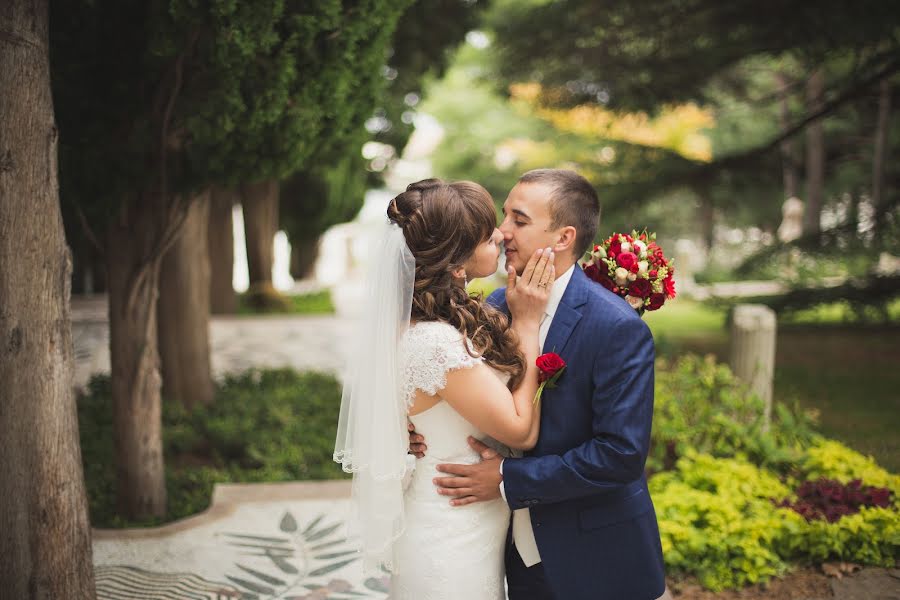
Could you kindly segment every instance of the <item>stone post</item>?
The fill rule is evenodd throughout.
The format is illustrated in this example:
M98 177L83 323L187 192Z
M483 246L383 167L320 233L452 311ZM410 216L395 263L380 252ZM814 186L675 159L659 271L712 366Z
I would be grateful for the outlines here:
M776 337L776 316L773 310L763 305L745 304L736 306L733 313L731 337L731 367L736 376L748 384L754 393L764 401L764 431L769 429L771 417L773 383Z

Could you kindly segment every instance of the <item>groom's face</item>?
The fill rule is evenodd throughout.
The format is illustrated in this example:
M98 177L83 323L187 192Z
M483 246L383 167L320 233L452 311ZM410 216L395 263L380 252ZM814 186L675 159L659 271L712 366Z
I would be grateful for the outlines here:
M504 219L499 228L504 237L505 254L507 265L512 265L518 274L522 273L529 259L537 249L555 246L558 232L549 230L552 222L549 201L550 196L548 187L539 183L519 183L510 192L503 206Z

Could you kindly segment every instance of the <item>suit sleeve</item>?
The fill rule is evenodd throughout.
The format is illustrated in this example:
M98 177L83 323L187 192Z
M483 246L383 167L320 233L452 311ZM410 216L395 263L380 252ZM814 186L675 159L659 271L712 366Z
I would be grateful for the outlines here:
M592 370L594 392L592 399L592 439L562 454L504 460L503 480L508 504L513 509L542 504L550 504L600 494L631 483L642 476L649 449L652 422L654 383L654 349L652 336L646 324L640 319L624 319L615 324L610 332L609 343L598 352Z
M490 305L503 311L508 314L508 309L506 305L505 297L506 287L502 288L499 288L495 290L489 295L485 301Z

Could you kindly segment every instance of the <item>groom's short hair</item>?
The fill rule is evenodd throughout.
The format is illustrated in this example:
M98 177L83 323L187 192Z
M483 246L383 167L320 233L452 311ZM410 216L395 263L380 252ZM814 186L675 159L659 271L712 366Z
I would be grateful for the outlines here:
M598 196L594 188L587 179L573 171L562 169L537 169L526 172L519 179L519 183L526 184L537 183L547 186L550 191L549 206L551 221L551 229L566 226L573 226L577 231L574 246L576 258L580 258L588 249L596 236L599 225L600 207Z

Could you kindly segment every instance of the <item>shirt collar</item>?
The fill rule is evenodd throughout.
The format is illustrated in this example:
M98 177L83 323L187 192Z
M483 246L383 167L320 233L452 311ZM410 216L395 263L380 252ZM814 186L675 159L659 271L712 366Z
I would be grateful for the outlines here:
M574 264L559 277L553 283L547 305L545 309L545 313L552 318L556 311L574 272L575 264Z

